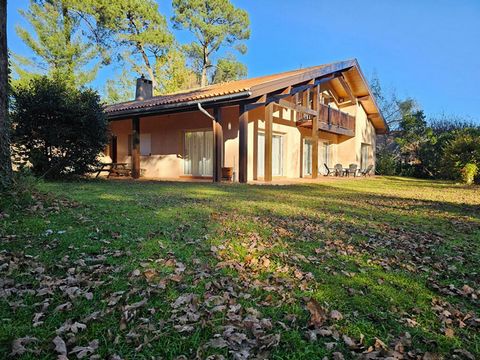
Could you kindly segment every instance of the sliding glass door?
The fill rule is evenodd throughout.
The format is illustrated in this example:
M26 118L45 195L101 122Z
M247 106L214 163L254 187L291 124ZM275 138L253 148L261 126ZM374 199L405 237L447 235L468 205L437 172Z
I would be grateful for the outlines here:
M330 146L328 142L324 141L320 141L319 144L319 150L318 165L319 173L322 174L326 174L327 172L325 165L329 166L330 167L331 166L330 161Z
M283 135L272 135L272 176L283 176ZM265 137L264 133L258 133L258 142L257 173L257 177L264 177L265 155Z
M184 175L201 176L212 176L213 172L213 131L186 131L184 139Z
M312 140L308 139L304 139L303 146L303 176L307 176L312 175L312 148L313 144Z

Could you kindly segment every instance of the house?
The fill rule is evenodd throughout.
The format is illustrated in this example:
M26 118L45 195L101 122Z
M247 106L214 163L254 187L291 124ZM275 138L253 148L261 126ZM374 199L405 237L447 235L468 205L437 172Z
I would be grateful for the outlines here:
M325 164L330 167L337 163L347 166L351 163L357 164L362 169L375 164L375 136L386 132L387 126L376 103L357 61L354 59L266 76L212 85L206 87L160 96L152 96L152 82L143 78L137 80L136 100L107 106L105 111L110 122L112 137L109 153L114 162L131 163L133 177L145 176L155 178L204 178L221 181L222 171L233 170L234 180L245 182L256 180L268 182L276 178L315 178L325 173Z

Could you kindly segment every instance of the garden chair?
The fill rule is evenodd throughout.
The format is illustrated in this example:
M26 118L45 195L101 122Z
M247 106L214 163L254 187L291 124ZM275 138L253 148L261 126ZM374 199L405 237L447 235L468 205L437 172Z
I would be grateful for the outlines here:
M353 174L354 177L356 177L357 171L357 165L355 164L349 164L349 168L345 170L345 174L346 176L350 176L350 174Z
M372 174L370 174L373 168L373 166L371 163L367 168L360 171L360 174L366 177L367 175L369 176Z
M327 164L325 162L324 165L327 172L324 176L335 175L335 168L329 168Z
M335 176L343 176L343 168L342 164L337 164L334 166Z

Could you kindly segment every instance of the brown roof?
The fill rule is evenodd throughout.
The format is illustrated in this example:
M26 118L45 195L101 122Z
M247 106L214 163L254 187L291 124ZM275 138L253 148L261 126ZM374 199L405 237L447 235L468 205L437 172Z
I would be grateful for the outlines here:
M356 67L360 74L358 63L355 59L327 64L301 69L270 75L224 83L215 84L204 87L153 97L149 99L140 101L130 101L106 106L105 111L110 118L117 118L135 114L140 115L145 112L151 112L156 111L161 112L169 109L186 106L191 106L198 102L213 102L221 99L225 100L226 97L238 100L240 98L255 98L273 91L279 90L289 85L295 85L318 77L327 76L336 72L345 71L350 69ZM362 97L364 92L369 93L368 83L366 87L362 87L361 95ZM361 74L362 81L360 82L365 82Z

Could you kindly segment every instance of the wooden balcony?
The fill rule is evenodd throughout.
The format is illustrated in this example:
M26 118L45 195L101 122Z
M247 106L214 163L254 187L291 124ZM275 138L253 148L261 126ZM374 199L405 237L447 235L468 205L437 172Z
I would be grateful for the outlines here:
M355 136L355 117L349 114L320 103L318 125L318 130L326 131L331 133L353 137ZM300 120L297 121L297 126L312 128L312 114L308 113L308 114L299 112Z
M335 109L323 104L320 104L318 125L320 130L342 135L351 136L351 137L355 136L355 117L347 113Z

